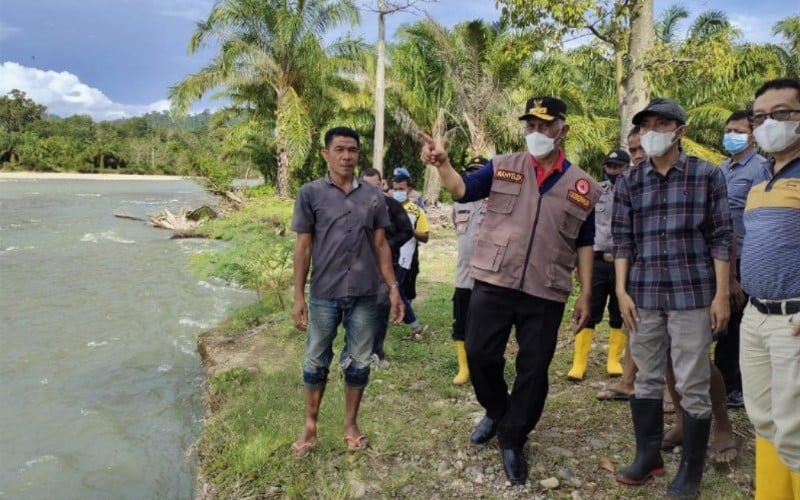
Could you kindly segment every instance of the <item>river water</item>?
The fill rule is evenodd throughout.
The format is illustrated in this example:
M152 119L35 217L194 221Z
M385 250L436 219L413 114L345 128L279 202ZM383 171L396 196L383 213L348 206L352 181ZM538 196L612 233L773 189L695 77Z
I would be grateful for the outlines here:
M194 463L189 452L200 431L204 409L201 402L202 370L195 348L197 334L225 317L226 309L254 301L254 294L211 280L202 280L190 270L190 254L219 248L220 242L197 239L169 240L170 232L112 216L116 211L142 216L165 208L194 207L216 201L193 181L83 180L0 181L0 499L188 499L194 496Z

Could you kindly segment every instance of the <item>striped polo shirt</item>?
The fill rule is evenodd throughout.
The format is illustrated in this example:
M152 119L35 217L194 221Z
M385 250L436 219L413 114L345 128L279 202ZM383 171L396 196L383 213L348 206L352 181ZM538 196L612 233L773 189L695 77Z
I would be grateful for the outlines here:
M783 300L800 297L800 156L784 167L768 181L753 186L748 196L744 214L745 235L741 259L741 284L748 294L759 299L772 300ZM772 163L767 166L772 172Z

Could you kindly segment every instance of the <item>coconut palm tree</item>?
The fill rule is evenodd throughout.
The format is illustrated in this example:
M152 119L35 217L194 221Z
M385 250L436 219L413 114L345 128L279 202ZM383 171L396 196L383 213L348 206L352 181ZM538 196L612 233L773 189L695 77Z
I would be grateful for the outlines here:
M291 171L303 164L312 147L313 129L322 108L335 102L333 95L337 90L352 88L347 72L354 69L359 44L350 40L340 40L326 47L322 41L323 37L342 24L356 25L359 19L358 10L353 0L223 0L215 4L206 20L198 24L189 44L189 52L193 53L210 42L216 42L219 51L208 65L171 88L170 97L175 110L185 113L190 104L212 90L218 89L237 107L245 111L254 123L263 125L272 122L277 161L277 192L280 197L290 195Z
M775 24L772 31L773 35L777 35L781 36L785 39L785 43L774 47L776 53L781 59L786 69L783 76L794 78L800 78L800 15L794 15L781 20Z

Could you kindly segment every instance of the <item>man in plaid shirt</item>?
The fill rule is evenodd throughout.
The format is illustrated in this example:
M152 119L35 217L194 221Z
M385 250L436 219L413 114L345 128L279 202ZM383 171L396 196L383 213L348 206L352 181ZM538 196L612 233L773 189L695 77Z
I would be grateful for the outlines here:
M732 230L725 180L722 172L706 161L684 154L679 142L686 133L687 115L683 108L670 99L658 98L633 117L633 124L641 126L641 143L650 159L632 168L617 182L612 226L615 258L616 291L623 320L630 333L631 353L638 368L631 408L637 445L636 457L633 464L617 473L616 480L626 484L640 484L650 477L664 473L660 449L663 430L662 403L668 352L672 359L677 387L685 412L681 463L674 479L667 487L669 498L694 498L700 486L709 434L711 413L708 350L714 333L725 328L730 314L729 297L729 264Z

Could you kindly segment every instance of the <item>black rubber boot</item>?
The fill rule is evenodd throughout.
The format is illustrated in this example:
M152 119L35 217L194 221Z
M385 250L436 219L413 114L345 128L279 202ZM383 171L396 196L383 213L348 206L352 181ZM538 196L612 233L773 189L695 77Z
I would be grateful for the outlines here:
M615 478L618 482L629 485L641 485L651 477L664 475L664 467L660 449L663 432L663 399L643 399L631 398L630 403L636 441L636 455L633 463L616 474Z
M672 500L691 500L697 497L701 483L705 461L710 429L710 418L700 419L684 413L683 430L683 439L680 465L675 477L667 488L668 498Z

